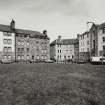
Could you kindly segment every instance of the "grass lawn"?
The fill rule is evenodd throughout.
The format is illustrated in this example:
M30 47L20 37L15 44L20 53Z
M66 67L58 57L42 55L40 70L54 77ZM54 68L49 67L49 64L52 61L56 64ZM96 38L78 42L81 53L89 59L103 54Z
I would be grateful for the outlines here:
M0 105L105 105L105 65L99 65L79 64L30 64L23 64L19 63L21 64L0 64Z

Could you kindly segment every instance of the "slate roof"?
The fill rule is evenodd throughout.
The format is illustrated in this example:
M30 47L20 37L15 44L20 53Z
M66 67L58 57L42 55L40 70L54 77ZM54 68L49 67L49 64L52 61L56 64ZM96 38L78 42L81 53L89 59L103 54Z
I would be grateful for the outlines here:
M57 40L54 40L50 45L52 46L57 44L68 45L72 45L78 43L78 40L76 39L61 39L61 40L60 42L57 38Z
M105 23L103 23L99 25L99 29L100 29L104 27L105 27Z
M30 35L30 37L39 37L48 38L49 40L49 38L40 32L36 31L28 30L22 29L18 29L12 30L10 26L8 25L4 25L0 24L0 31L7 32L14 32L18 34L23 34Z
M0 31L12 32L12 31L10 27L11 26L5 25L0 24Z

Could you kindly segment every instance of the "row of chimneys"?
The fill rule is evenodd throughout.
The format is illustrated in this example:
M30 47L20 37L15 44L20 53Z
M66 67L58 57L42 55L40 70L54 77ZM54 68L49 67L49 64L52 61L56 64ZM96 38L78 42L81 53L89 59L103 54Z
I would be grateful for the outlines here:
M14 22L13 18L10 24L10 28L13 30L15 30L15 20ZM47 36L47 30L43 30L43 34Z

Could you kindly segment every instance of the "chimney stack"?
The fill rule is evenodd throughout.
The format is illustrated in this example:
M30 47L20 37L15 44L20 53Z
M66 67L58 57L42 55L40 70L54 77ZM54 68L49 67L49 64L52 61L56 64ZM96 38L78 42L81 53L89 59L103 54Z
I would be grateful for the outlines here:
M61 35L59 35L58 38L59 41L61 41Z
M43 30L43 33L46 37L47 35L47 30Z
M12 20L10 24L11 29L14 30L15 28L15 22L12 18Z

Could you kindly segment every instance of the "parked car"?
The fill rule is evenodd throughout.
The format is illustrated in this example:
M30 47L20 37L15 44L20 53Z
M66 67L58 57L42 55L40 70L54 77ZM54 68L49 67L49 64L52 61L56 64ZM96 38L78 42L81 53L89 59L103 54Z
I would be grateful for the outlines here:
M3 64L7 64L14 63L16 61L12 60L3 59L0 61L2 65Z
M99 56L101 57L91 57L91 61L90 59L91 64L105 64L105 57Z

